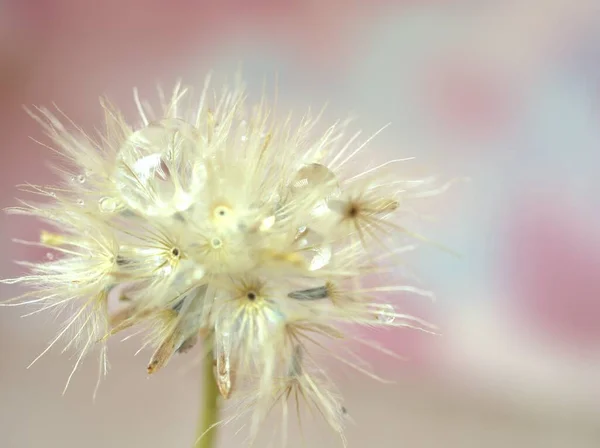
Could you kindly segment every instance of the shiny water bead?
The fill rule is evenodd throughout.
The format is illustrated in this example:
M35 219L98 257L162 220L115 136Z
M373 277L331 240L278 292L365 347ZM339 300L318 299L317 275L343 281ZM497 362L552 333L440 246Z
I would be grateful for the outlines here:
M390 304L383 304L376 312L376 317L378 321L388 324L394 322L396 316L394 307Z
M290 192L294 200L305 201L309 203L309 211L306 224L311 225L315 229L327 231L327 227L331 226L336 216L332 212L328 204L330 200L339 196L341 192L337 179L334 173L325 166L317 163L313 163L304 166L297 172L290 186Z
M111 197L104 197L99 200L99 207L102 212L107 213L112 213L116 211L119 207L120 205L119 201L115 198Z
M243 119L239 124L237 132L239 136L240 141L245 142L249 141L248 140L248 133L249 131L247 122Z
M303 226L298 231L295 244L302 254L307 264L308 270L313 271L321 269L327 266L331 261L333 253L331 245L326 243L321 235L307 227Z
M124 202L132 209L150 216L169 216L189 208L195 200L195 195L203 188L206 178L206 169L203 162L201 151L202 140L199 131L191 125L179 119L167 119L147 126L133 133L123 145L119 154L118 166L115 176L116 184Z
M330 262L332 258L332 249L330 245L321 245L310 250L311 255L312 254L309 265L308 269L311 271L319 270L327 266Z
M325 198L334 193L339 189L337 179L334 173L325 166L317 163L312 163L306 165L299 169L294 178L292 184L292 188L295 193L319 189L319 191Z

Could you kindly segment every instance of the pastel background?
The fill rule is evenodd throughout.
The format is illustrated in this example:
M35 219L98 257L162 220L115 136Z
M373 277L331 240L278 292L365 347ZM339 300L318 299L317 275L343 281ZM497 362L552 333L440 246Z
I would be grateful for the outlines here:
M411 261L420 284L437 291L437 304L403 296L400 303L437 323L444 331L438 338L401 330L374 335L409 359L403 362L362 351L381 374L396 381L396 385L382 385L332 364L353 420L348 431L349 447L479 448L509 447L600 447L600 81L600 4L595 0L386 1L332 0L277 1L107 0L100 2L68 0L2 0L0 4L0 206L14 205L17 183L50 181L51 153L28 138L43 138L36 124L24 112L21 105L56 105L86 129L102 125L97 97L106 93L133 118L132 86L152 97L157 80L169 87L179 78L199 88L210 69L218 80L242 66L251 94L259 95L264 81L272 92L277 77L281 108L299 111L329 103L325 120L344 118L350 111L359 117L355 124L370 133L391 122L369 149L376 157L417 156L422 165L444 178L470 176L471 183L457 185L430 205L420 231L462 253L460 260L426 246ZM94 404L91 399L97 369L92 361L84 365L64 398L60 394L74 360L55 349L27 371L25 367L46 345L59 325L48 315L21 319L22 310L2 309L0 315L0 447L127 448L188 447L193 441L200 382L194 354L179 358L156 377L146 379L144 354L134 358L135 346L127 343L111 345L111 371ZM0 217L0 277L20 273L12 260L44 257L44 253L13 244L11 238L36 238L39 228L27 219ZM306 425L311 447L329 446L336 441L319 428ZM237 447L240 443L231 430L223 431L220 447ZM290 447L304 446L297 432L292 431ZM16 292L1 284L1 299Z

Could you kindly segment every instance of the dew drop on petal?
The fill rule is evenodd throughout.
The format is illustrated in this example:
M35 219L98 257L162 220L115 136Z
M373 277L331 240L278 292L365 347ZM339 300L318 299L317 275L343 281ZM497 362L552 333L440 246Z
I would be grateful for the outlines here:
M338 187L337 177L324 165L316 163L312 163L302 167L296 174L292 182L292 188L297 191L309 189L322 189L323 196L327 196L335 191Z
M259 230L265 232L263 231L267 231L272 228L275 223L276 219L274 215L272 215L266 218L261 222Z
M55 258L53 253L52 252L48 252L47 254L46 252L46 259L50 260L51 261L55 259L53 258Z
M326 243L321 235L306 226L302 226L297 232L295 244L300 251L307 262L308 268L311 271L319 270L328 265L331 261L333 252L331 245Z
M309 270L314 271L322 268L328 265L331 260L332 256L332 250L331 246L327 245L322 245L311 250L312 256L309 265Z
M86 179L86 176L82 175L78 175L77 178L77 182L81 183L81 184L85 183Z
M328 204L330 200L340 196L341 192L337 178L331 170L322 164L312 163L301 168L296 174L290 186L290 190L293 200L302 201L306 201L306 205L309 210L309 215L307 219L314 223L316 219L318 226L334 217Z
M246 120L241 120L237 129L237 135L242 142L245 142L249 140L248 133L248 124Z
M83 207L85 205L85 201L83 199L79 199L76 201L79 206Z
M384 304L376 311L376 317L378 321L388 324L394 322L395 318L395 311L394 307L390 304Z
M112 213L116 211L119 206L119 202L116 198L108 197L104 197L99 200L99 207L102 212L107 213Z
M115 174L115 181L122 198L130 208L150 216L169 216L188 209L195 200L197 193L203 188L206 178L206 169L200 153L201 135L195 127L179 119L166 119L147 126L131 134L120 150L118 158L118 167Z
M196 281L200 280L205 276L206 272L204 268L200 267L197 267L192 271L191 278Z

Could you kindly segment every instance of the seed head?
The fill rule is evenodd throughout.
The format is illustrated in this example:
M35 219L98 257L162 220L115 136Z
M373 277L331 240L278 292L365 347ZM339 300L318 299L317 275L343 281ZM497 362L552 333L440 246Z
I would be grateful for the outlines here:
M141 122L130 126L119 111L106 100L100 101L105 115L105 130L91 137L63 115L61 123L55 114L41 107L32 115L42 124L53 144L47 147L62 156L64 163L56 169L62 181L57 186L25 185L22 190L45 200L25 203L8 211L37 217L57 230L44 230L39 242L27 242L47 248L55 255L44 262L28 263L30 274L3 282L27 284L29 291L4 305L37 305L42 310L74 310L44 354L61 339L79 352L73 373L85 355L98 347L102 377L107 371L106 344L110 337L126 329L145 330L145 343L154 349L146 370L151 375L164 368L176 354L190 351L200 339L214 356L215 380L224 399L239 397L245 405L238 408L252 413L252 439L264 417L274 408L281 408L284 418L302 402L342 437L347 412L331 380L323 370L323 359L328 356L377 379L363 364L341 356L329 343L357 342L377 347L342 330L347 323L379 327L410 327L428 331L432 326L416 318L396 312L391 304L379 301L380 293L406 292L426 296L431 294L408 285L380 285L379 274L393 267L401 253L415 247L407 243L414 235L406 231L401 221L412 200L444 190L428 189L435 179L400 179L397 169L409 159L397 159L378 166L357 164L355 157L372 139L357 144L360 134L344 139L347 123L337 123L315 137L317 118L307 114L297 126L273 116L265 99L249 110L242 85L213 95L207 81L199 101L193 104L188 89L177 85L168 101L160 91L161 106L158 114L134 92Z

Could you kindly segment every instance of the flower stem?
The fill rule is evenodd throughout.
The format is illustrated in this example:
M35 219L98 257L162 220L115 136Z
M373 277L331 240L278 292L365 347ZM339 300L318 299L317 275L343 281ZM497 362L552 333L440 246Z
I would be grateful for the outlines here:
M215 448L217 432L217 427L211 427L218 421L219 415L219 391L214 377L213 368L213 355L211 350L203 363L203 367L202 377L203 387L201 391L201 401L197 430L197 437L194 448Z

